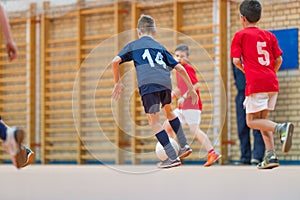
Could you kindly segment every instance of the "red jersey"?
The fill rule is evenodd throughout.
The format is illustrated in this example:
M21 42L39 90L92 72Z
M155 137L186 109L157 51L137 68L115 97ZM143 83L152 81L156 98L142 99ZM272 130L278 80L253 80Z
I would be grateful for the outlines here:
M202 110L202 104L199 90L196 90L197 93L199 98L198 100L198 104L192 104L192 99L193 98L189 97L184 101L183 105L179 107L179 109L188 110L186 109L191 109ZM187 92L188 88L186 84L181 76L178 72L176 72L177 86L180 91L181 96ZM190 78L193 85L197 83L198 81L196 74L196 73L193 67L187 64L184 66L183 66L187 72L187 73Z
M232 41L231 48L231 58L241 58L244 66L245 75L246 79L246 84L245 95L248 96L253 93L272 92L278 92L279 90L278 81L275 70L274 71L276 57L277 58L282 55L282 50L279 48L277 39L276 39L275 35L268 31L260 29L256 27L248 27L236 33Z

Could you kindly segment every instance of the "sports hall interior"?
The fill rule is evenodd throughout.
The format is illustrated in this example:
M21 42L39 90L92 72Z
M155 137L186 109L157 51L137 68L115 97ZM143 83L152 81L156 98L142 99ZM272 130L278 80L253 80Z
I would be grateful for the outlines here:
M107 163L119 165L139 165L156 163L155 146L157 141L151 131L143 109L137 87L133 63L122 64L121 72L127 89L120 101L114 102L111 97L114 84L111 68L111 60L126 43L137 38L136 25L141 14L151 15L155 19L158 30L155 38L165 46L170 52L174 52L176 45L183 43L189 44L191 50L190 61L196 70L201 87L201 96L203 103L202 118L200 128L207 133L216 148L223 156L218 165L226 165L240 159L240 151L235 112L235 97L236 93L230 59L230 42L235 32L241 29L238 8L240 1L215 0L174 0L98 1L79 0L57 6L51 2L31 3L16 11L7 10L14 37L19 50L19 58L13 62L8 62L1 34L0 75L0 114L8 125L23 127L27 131L26 143L36 154L34 164L100 164ZM278 72L280 91L276 107L270 114L270 119L277 122L292 121L295 126L292 150L286 154L281 153L279 136L275 134L275 144L280 162L284 164L300 164L300 83L298 53L299 44L296 43L297 56L289 59L296 61L296 66L288 66ZM258 26L268 30L298 30L300 23L300 0L280 1L268 1L262 1L263 14ZM184 163L199 165L206 160L206 152L190 134L188 128L184 127L194 152ZM10 156L0 146L0 163L10 163ZM298 33L293 40L298 41Z

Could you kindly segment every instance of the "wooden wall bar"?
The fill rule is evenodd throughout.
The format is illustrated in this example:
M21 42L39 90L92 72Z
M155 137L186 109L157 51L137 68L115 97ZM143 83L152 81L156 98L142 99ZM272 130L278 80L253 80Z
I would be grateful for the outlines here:
M25 144L34 150L35 150L36 124L35 125L36 119L35 107L36 99L36 59L36 35L35 31L36 23L36 19L34 14L36 10L36 4L31 4L27 11L22 12L27 16L21 19L17 18L10 18L10 22L13 36L18 48L18 58L12 62L8 62L5 46L3 39L2 31L1 30L0 43L0 94L0 114L5 122L10 126L17 126L25 129L27 133ZM10 157L3 149L1 144L0 147L0 161L3 162L10 161Z
M0 100L0 111L6 121L10 124L25 126L29 134L29 143L33 145L38 137L41 146L39 159L43 164L52 163L68 162L82 164L95 162L121 164L127 163L138 164L158 161L155 154L155 146L157 141L149 127L147 118L142 107L140 97L137 89L133 64L129 63L122 66L121 73L124 77L127 91L119 102L113 102L110 97L114 85L111 67L111 60L126 43L137 38L136 29L137 21L142 13L151 15L155 18L158 29L156 39L173 52L178 43L186 43L190 46L191 52L190 60L197 72L201 87L201 95L203 106L201 129L207 133L217 149L221 151L225 160L227 152L226 146L221 145L223 140L227 140L223 127L224 119L222 114L224 102L222 79L225 80L226 72L223 59L227 50L222 47L226 36L222 37L225 26L216 21L213 15L213 1L183 0L151 5L134 2L123 2L87 7L81 7L88 3L83 0L78 0L77 4L71 5L72 11L64 12L66 7L53 6L48 2L43 3L43 12L39 17L40 23L36 24L36 15L25 19L17 18L11 21L20 52L20 58L12 64L8 63L5 57L3 44L0 65L1 69L0 86L1 93ZM184 127L194 152L188 160L193 161L206 160L206 152L189 132L188 128ZM35 49L37 37L40 39L39 48L40 73L38 81L35 72L36 60ZM40 26L40 35L35 35L36 25ZM40 131L36 137L35 126L39 126ZM40 107L34 107L37 98L40 102ZM35 109L40 109L40 116L35 115ZM37 82L40 87L40 91L34 90ZM39 116L40 125L35 124ZM220 11L219 16L227 15ZM2 155L1 161L8 158ZM222 0L218 4L225 6ZM15 102L15 94L19 95ZM26 42L26 37L31 39ZM30 9L36 9L34 5ZM25 50L30 47L30 51Z

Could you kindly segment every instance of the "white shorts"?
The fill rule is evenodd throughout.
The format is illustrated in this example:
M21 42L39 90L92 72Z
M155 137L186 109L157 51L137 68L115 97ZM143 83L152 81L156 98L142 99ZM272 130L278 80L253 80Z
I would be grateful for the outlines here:
M273 92L269 93L259 93L251 94L250 96L246 96L246 97L243 104L246 110L246 113L254 113L259 112L265 110L274 110L276 104L278 93L276 92Z
M185 110L181 110L177 108L173 111L174 113L174 114L178 116L179 119L182 124L192 125L197 124L195 125L200 125L201 119L201 111L199 110L191 109Z

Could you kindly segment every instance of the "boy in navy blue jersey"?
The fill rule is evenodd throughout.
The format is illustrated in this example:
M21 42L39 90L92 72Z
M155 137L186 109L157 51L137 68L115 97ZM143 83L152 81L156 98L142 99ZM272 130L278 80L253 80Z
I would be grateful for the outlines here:
M137 27L139 39L136 40L126 45L112 61L112 66L115 84L112 95L115 100L119 99L121 94L124 89L124 86L120 80L119 65L125 62L134 61L137 74L138 86L145 112L147 114L150 126L156 137L163 147L169 158L164 161L160 162L158 166L160 168L166 168L175 167L181 165L180 159L189 156L192 152L192 150L188 144L180 122L177 116L173 112L171 105L171 96L172 86L170 76L170 72L173 68L180 73L188 87L188 91L187 95L191 97L193 105L198 102L198 96L193 86L187 73L182 65L178 63L168 51L159 43L153 39L156 29L155 21L151 16L141 15ZM177 136L178 141L180 145L180 149L177 155L173 147L170 143L168 136L161 123L159 115L161 104L165 115Z
M30 149L25 147L22 143L25 137L25 132L21 129L14 127L10 127L6 125L0 115L0 137L3 142L3 145L7 153L9 153L12 159L13 164L18 168L21 168L31 164L34 154ZM6 45L7 56L9 61L12 61L17 58L18 52L17 47L13 39L11 30L8 19L4 10L0 2L0 25L2 29L2 33L3 33Z

